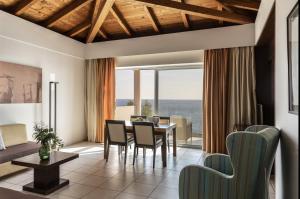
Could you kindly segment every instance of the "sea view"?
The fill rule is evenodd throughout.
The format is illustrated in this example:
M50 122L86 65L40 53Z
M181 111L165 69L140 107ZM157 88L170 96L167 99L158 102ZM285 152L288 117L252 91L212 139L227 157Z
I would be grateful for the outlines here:
M171 100L167 99L169 100L159 100L159 111L160 112L155 115L165 116L180 115L184 117L188 120L192 122L192 127L193 133L202 134L203 123L202 110L202 100ZM142 102L142 113L149 113L149 111L153 114L155 114L154 111L154 100L148 99L143 99ZM132 104L133 100L131 99L117 99L117 106L124 106Z

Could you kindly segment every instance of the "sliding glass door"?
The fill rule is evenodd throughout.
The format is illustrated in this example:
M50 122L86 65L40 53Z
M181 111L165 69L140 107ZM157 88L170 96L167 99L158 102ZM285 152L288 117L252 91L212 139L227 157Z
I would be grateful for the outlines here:
M177 69L175 70L160 70L159 73L158 87L159 91L158 98L158 111L159 115L170 116L172 121L177 123L177 142L182 145L192 145L199 146L203 144L201 143L202 137L202 100L203 78L203 69Z
M135 110L139 110L139 114L148 116L157 115L170 117L172 122L177 123L177 144L184 146L193 146L200 147L202 144L202 109L203 69L199 67L187 68L158 68L126 70L117 70L116 75L116 99L117 97L116 119L129 120L130 116L135 114ZM138 103L134 103L134 93L136 93L139 98ZM139 81L135 81L134 74L138 72L139 76Z

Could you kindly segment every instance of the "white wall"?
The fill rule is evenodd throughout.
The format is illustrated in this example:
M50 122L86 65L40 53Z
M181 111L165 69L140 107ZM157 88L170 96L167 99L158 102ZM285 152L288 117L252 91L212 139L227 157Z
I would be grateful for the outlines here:
M276 12L275 35L275 107L275 120L276 126L282 130L282 135L281 140L276 157L276 199L295 199L299 197L299 191L298 187L299 183L298 174L299 149L298 147L299 129L298 116L288 113L288 74L287 51L287 28L286 20L289 13L298 0L276 0L276 4L275 6Z
M258 42L266 24L267 20L269 17L272 9L275 3L275 0L262 0L258 11L255 23L255 45Z
M191 51L173 52L167 53L153 54L141 55L123 56L117 57L117 65L118 67L139 66L160 65L178 64L191 63L202 63L203 61L204 55L204 51L202 50L193 50L195 51Z
M57 122L58 134L64 141L66 145L84 140L87 137L84 129L84 117L83 113L84 109L83 81L84 59L83 60L84 45L80 43L48 30L13 16L0 11L0 60L15 63L39 67L43 70L43 104L0 104L0 124L15 123L23 123L27 124L28 137L31 138L33 123L43 121L48 123L48 85L50 73L55 73L57 82L59 80L58 91L58 109Z
M198 50L220 48L225 48L247 46L253 46L255 43L255 28L254 24L248 24L246 25L242 25L227 27L192 31L177 33L167 34L145 37L112 41L87 44L86 49L86 58L88 59L110 57L115 57L137 55L153 54L174 52Z

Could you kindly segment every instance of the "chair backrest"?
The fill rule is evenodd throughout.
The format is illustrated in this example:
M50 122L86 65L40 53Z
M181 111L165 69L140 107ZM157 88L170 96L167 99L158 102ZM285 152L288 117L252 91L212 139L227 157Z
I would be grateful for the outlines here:
M178 128L183 127L185 128L187 125L187 119L182 116L174 115L173 114L170 118L170 120L172 123L176 123L176 127Z
M258 132L264 129L271 127L272 126L264 125L253 125L248 127L244 130L246 131L253 132Z
M130 118L131 121L134 121L134 119L141 118L145 120L147 119L147 116L141 115L131 115Z
M125 144L127 141L127 136L125 124L125 121L119 120L106 120L106 126L108 133L108 138L110 143L121 144Z
M170 120L171 122L170 117L166 116L165 116L159 116L160 119L159 124L170 124Z
M266 128L256 133L252 132L245 131L233 133L228 136L226 142L228 151L232 162L234 173L233 191L236 196L235 198L253 199L254 195L256 199L267 199L268 195L268 190L269 175L274 158L279 139L279 133L278 129L274 128Z
M133 122L134 137L136 146L152 146L155 144L154 129L154 124L150 122Z

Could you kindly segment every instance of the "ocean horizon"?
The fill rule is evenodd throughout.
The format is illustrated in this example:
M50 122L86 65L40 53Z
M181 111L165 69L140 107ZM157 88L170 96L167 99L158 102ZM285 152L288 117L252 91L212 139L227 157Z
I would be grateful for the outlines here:
M192 122L192 127L193 133L200 134L202 134L203 124L203 120L202 111L203 113L202 104L202 100L186 100L167 99L163 99L159 101L158 107L159 111L160 112L155 115L166 116L179 115L185 117L187 120ZM133 102L133 99L117 99L116 101L116 105L119 106L126 106L129 102ZM141 105L144 106L147 101L151 106L152 112L154 112L154 100L152 99L142 99Z

